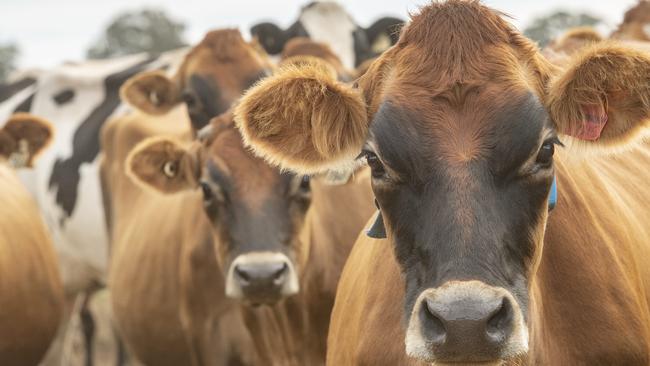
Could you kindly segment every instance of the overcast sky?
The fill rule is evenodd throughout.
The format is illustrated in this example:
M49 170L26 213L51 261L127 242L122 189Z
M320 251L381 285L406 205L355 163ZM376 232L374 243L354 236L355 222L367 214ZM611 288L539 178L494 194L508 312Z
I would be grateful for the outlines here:
M10 41L17 43L22 51L18 67L46 67L58 64L65 60L79 60L84 58L85 51L107 25L116 13L150 7L162 9L187 25L186 38L191 42L197 42L207 30L227 26L237 26L247 33L249 26L261 20L272 19L285 26L295 19L301 5L310 0L215 0L209 1L187 0L0 0L0 13L2 17L0 24L0 43ZM484 0L485 4L514 16L514 25L523 28L536 16L559 9L585 11L605 19L610 27L615 26L622 18L624 12L638 0ZM367 26L379 16L388 15L406 16L408 11L415 11L421 5L427 4L427 0L341 0L360 25Z

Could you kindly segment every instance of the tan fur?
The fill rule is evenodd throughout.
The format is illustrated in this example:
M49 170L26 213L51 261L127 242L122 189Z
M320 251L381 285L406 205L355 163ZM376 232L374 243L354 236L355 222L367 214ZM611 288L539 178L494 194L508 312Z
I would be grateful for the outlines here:
M16 113L11 116L9 120L0 131L0 157L8 158L14 153L19 152L20 141L23 140L27 142L28 152L26 167L31 167L35 158L52 141L53 130L49 122L39 117L26 113Z
M568 64L564 72L551 83L548 92L548 102L549 110L560 132L567 133L578 131L586 118L584 106L595 105L607 110L608 121L598 142L607 145L621 144L639 135L639 131L650 124L650 54L611 43L594 45L577 54Z
M63 315L64 301L64 294L56 256L50 236L36 204L16 175L4 162L0 162L0 358L2 365L37 365L42 359L55 336Z
M155 115L167 113L180 102L180 86L178 81L170 79L163 71L151 71L141 73L134 76L125 82L120 89L120 95L121 99L136 108L146 113Z
M126 161L126 174L144 187L150 187L162 193L174 193L197 187L201 172L200 159L196 149L192 151L183 147L179 141L166 137L151 137L138 144L130 153ZM165 174L165 164L173 165L173 177Z
M305 173L312 173L323 171L323 165L331 167L354 158L364 141L367 133L367 120L365 106L358 90L353 89L337 81L329 68L317 63L301 67L287 66L249 90L236 108L235 117L246 142L267 158L271 163Z

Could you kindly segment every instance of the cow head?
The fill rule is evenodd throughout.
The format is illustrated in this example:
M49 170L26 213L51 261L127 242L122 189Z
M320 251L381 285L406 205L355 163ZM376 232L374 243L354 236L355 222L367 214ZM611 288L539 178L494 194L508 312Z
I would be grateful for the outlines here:
M581 50L561 68L552 66L532 43L503 20L499 14L475 1L452 0L426 6L402 32L399 42L379 58L353 86L337 81L329 72L314 65L281 71L248 91L235 110L236 121L246 140L260 155L286 169L306 174L337 168L363 155L371 169L373 190L382 214L388 240L392 244L405 281L404 315L406 324L406 352L411 356L435 364L497 362L524 357L528 349L528 291L542 255L549 194L554 176L554 152L561 141L574 140L596 150L628 142L650 123L650 57L644 53L603 42Z
M24 113L16 113L10 117L9 121L0 129L0 160L4 160L8 161L15 167L32 167L34 159L49 143L52 138L53 131L50 123L40 118L30 114Z
M211 118L223 114L241 94L241 92L267 73L271 67L266 56L255 44L245 42L238 30L226 29L209 32L200 43L190 50L176 74L171 78L167 77L163 71L156 71L141 73L127 81L121 89L122 99L143 112L151 114L165 114L172 108L182 103L186 105L193 128L197 131L206 125Z
M273 23L267 22L259 23L250 28L251 35L258 40L264 49L270 54L279 54L291 39L299 37L308 37L314 40L327 43L342 60L345 66L351 68L359 65L369 58L375 57L397 41L398 35L404 21L393 17L384 17L377 20L367 29L359 27L342 5L334 1L314 1L302 7L297 21L285 30Z
M284 297L297 293L299 289L298 272L304 268L307 248L302 245L298 234L310 202L310 183L308 177L281 171L255 156L243 145L240 133L233 125L231 112L212 119L210 124L199 133L198 140L189 146L168 138L156 137L144 141L131 152L127 161L127 170L133 179L146 187L165 194L201 189L203 194L203 209L211 223L218 263L223 270L226 280L226 296L254 304L272 304Z
M168 194L201 188L203 195L203 207L212 225L218 259L226 279L226 295L253 304L272 304L299 291L299 272L305 268L309 252L309 241L299 239L304 219L311 201L310 177L281 171L253 154L243 144L240 132L234 127L232 113L228 112L213 119L210 124L197 134L197 141L189 147L168 138L157 137L144 141L130 153L127 163L129 174L136 182L160 192ZM340 62L327 46L305 39L295 39L288 43L283 54L282 66L287 67L321 62L323 68L337 77L337 69L342 69Z
M624 39L627 40L650 41L650 1L644 0L640 0L637 5L628 10L625 14L622 22L612 34L612 38Z

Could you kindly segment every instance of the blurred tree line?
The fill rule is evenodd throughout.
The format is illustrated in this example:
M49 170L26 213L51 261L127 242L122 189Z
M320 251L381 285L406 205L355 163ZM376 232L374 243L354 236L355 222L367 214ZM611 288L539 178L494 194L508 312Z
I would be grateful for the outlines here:
M186 45L183 33L186 27L183 23L172 18L162 10L150 9L143 9L137 11L118 14L90 47L87 51L87 57L91 59L100 59L126 55L143 52L156 56L166 51L182 47ZM565 11L557 11L553 13L535 18L528 27L524 28L524 34L539 43L541 47L545 46L548 42L570 28L580 26L594 26L602 23L601 19L585 13L572 13ZM0 82L6 81L11 72L15 69L19 49L17 45L10 43L0 45Z
M571 13L561 10L553 13L535 18L529 26L524 29L524 34L531 39L537 42L542 47L546 46L549 42L559 36L566 31L571 28L583 26L596 26L604 23L601 19L586 13Z
M87 51L87 57L93 59L100 59L126 55L143 52L156 56L166 51L183 47L186 43L183 38L184 24L169 17L163 10L144 9L136 12L118 14L103 33Z

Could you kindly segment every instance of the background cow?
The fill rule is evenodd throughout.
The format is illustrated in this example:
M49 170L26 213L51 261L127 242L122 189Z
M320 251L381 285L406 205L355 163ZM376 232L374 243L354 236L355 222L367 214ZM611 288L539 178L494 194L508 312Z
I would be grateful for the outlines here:
M499 14L475 1L452 0L425 6L402 33L399 42L379 58L355 85L346 85L314 66L274 75L247 92L235 115L247 141L262 155L284 167L303 173L319 172L351 162L361 154L371 168L373 190L381 213L374 221L373 237L387 236L387 241L360 237L343 273L333 314L327 362L333 365L362 364L490 363L559 365L578 364L622 364L647 365L650 361L650 258L650 196L649 143L639 141L650 124L650 54L610 43L598 43L579 52L566 64L556 67L543 58L536 46L504 21ZM559 190L559 205L549 214L554 180ZM630 149L618 156L601 154L623 145ZM553 156L561 137L569 148ZM279 102L279 97L292 96L293 104ZM584 161L571 156L589 150Z
M50 124L36 117L22 113L13 115L0 131L0 234L0 358L5 365L36 365L43 357L55 335L63 314L63 288L51 239L46 227L41 218L33 199L20 182L12 168L17 167L31 167L35 158L51 141L52 133Z
M339 3L332 1L315 1L303 7L296 21L288 29L283 30L274 23L266 22L257 24L251 28L251 35L257 38L268 53L272 55L280 54L289 40L298 37L307 37L316 41L328 44L346 68L351 69L359 65L364 61L377 55L396 42L403 20L391 17L385 17L378 20L366 29L358 26L351 16Z
M107 324L95 324L87 306L93 292L105 285L109 247L99 174L99 131L109 117L123 112L124 108L119 98L119 87L130 77L143 70L172 68L182 59L185 49L166 53L154 59L143 54L108 60L67 63L52 69L29 73L3 88L0 109L0 118L16 112L28 112L47 117L58 129L50 149L44 152L33 170L19 173L20 178L34 197L51 232L58 257L69 310L76 299L73 314L81 314L81 327L84 332L83 342L88 364L92 358L92 333L99 327ZM62 360L61 347L71 350L76 329L70 328L65 341L66 329L62 329L61 337L46 361L54 364L73 362L69 359Z
M230 362L253 363L255 354L237 309L225 297L223 276L216 263L217 255L211 241L209 217L195 207L202 207L204 200L199 189L165 197L135 183L126 175L127 157L131 149L148 137L163 135L172 137L182 145L190 143L207 124L204 119L225 111L244 89L269 71L270 63L254 44L245 42L237 30L219 30L208 33L201 42L190 51L176 74L170 78L156 72L139 74L123 86L122 96L136 108L156 114L150 115L137 111L110 122L101 135L105 153L102 168L110 209L113 250L111 261L110 287L117 324L126 343L140 361L154 365L222 365Z

